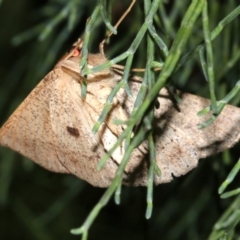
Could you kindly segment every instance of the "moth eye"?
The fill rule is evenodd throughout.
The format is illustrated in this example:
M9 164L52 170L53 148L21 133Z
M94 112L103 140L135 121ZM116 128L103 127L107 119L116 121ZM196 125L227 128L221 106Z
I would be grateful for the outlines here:
M81 52L81 48L79 47L77 47L73 45L74 46L72 46L68 49L67 54L71 53L71 56L75 57L79 56Z
M78 49L74 49L72 53L72 56L75 57L79 56L80 54L80 50Z

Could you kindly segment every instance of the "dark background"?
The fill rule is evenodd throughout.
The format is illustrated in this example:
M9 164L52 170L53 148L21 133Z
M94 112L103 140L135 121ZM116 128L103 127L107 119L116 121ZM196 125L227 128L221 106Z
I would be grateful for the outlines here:
M153 214L150 220L145 220L146 200L146 188L133 188L123 187L120 207L116 205L113 200L102 210L90 230L89 239L119 240L124 239L138 240L161 239L207 239L214 224L232 202L233 198L222 200L217 193L218 188L225 178L239 157L239 144L232 149L201 161L198 167L185 176L176 179L171 183L158 186L154 188L154 207ZM79 227L100 198L105 190L96 188L73 176L57 174L49 172L8 149L0 148L0 239L22 239L26 240L39 239L79 239L79 236L70 235L70 229ZM0 126L41 79L49 72L57 61L69 48L74 41L83 34L86 21L93 11L96 1L76 1L77 19L71 29L67 29L67 19L64 19L51 30L47 37L41 40L39 38L54 17L62 10L66 3L60 0L44 1L20 0L22 1L4 0L0 6L0 27L1 31L0 46ZM216 92L219 99L226 95L232 88L239 78L239 57L236 55L239 49L239 18L227 26L222 33L214 42L215 69L217 85ZM110 44L106 46L106 53L110 58L126 50L143 22L141 0L120 26L118 35L112 38ZM208 87L204 79L197 56L194 56L174 77L174 81L179 89L208 97ZM168 29L156 24L157 31L170 47L188 5L189 1L179 1L177 9L176 0L168 3L164 4L165 12L169 16L175 12L176 16ZM220 20L237 7L238 1L216 1L209 1L209 12L212 30ZM89 49L93 52L97 52L99 43L104 36L105 30L104 26L99 23L92 34ZM185 53L194 48L203 40L200 18L187 45ZM128 1L115 1L113 5L113 23L119 18L128 5ZM136 55L134 65L143 68L145 60L145 46L143 41ZM233 189L238 186L239 176L230 187ZM232 103L238 105L240 96L236 96ZM231 66L227 68L227 63L235 59ZM157 13L162 17L164 12L160 9Z

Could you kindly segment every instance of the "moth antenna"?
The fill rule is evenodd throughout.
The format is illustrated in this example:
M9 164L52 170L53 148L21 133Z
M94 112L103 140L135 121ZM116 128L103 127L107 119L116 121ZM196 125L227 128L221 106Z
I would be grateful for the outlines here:
M111 67L116 70L116 69L122 71L124 71L124 66L123 65L115 64ZM145 72L146 69L144 68L133 68L129 71L134 72ZM159 71L162 69L159 67L157 68L152 69L155 71Z
M115 29L117 29L120 24L124 19L126 16L131 10L136 1L137 0L132 0L131 4L129 6L125 12L123 14L118 21L114 26ZM99 49L100 53L104 55L104 45L107 39L110 38L110 37L113 33L110 31L107 35L102 41L99 45Z

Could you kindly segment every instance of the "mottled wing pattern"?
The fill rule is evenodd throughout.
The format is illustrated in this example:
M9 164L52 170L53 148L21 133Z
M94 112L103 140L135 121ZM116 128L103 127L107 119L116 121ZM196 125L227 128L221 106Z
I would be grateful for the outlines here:
M179 93L182 100L181 104L176 104L172 96L165 87L159 94L157 107L155 108L154 137L156 145L156 157L157 163L161 171L161 177L155 176L155 184L159 184L169 182L174 178L185 174L197 166L199 159L204 158L215 153L222 151L231 147L240 139L240 109L229 105L225 106L224 110L214 123L204 129L199 129L198 125L209 119L209 115L202 117L197 116L197 112L210 105L210 101L206 99L190 94L183 93ZM128 172L135 172L135 178L131 178L131 185L147 185L147 168L148 157L146 153L146 158L140 157L132 157L129 162L134 166L138 165L138 170L128 167ZM131 112L133 107L134 100L139 89L139 83L132 82L130 85L134 98L127 98L123 106L127 112ZM123 98L123 93L120 97L121 102Z

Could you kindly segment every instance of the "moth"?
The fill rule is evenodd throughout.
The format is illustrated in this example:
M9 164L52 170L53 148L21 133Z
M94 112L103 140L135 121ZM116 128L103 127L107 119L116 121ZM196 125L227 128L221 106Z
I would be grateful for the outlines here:
M136 97L140 87L139 83L129 79L129 85L133 97L128 97L124 90L120 90L113 101L110 113L96 134L92 134L92 128L97 121L102 111L107 98L114 87L121 79L121 74L112 68L88 75L85 80L81 75L79 64L81 56L81 46L63 57L54 68L35 88L10 117L0 130L0 144L10 148L32 160L43 167L54 172L72 174L98 187L109 187L124 154L124 146L119 146L112 155L103 169L98 172L97 164L102 156L111 148L123 130L123 126L114 124L113 119L127 120L131 114ZM212 125L202 130L198 129L198 125L209 118L209 116L199 118L196 113L210 104L209 100L191 94L178 92L183 102L176 104L173 100L171 95L165 87L159 93L157 101L161 107L155 107L154 124L154 137L156 148L156 158L157 164L161 171L161 175L153 177L156 185L169 182L175 177L183 175L196 167L200 159L231 147L240 139L240 109L227 105L221 114ZM147 179L149 160L147 145L143 143L134 150L123 174L123 184L131 186L147 186ZM87 63L89 68L99 65L107 61L103 53L88 55ZM81 86L84 80L88 85L85 99L81 97Z

